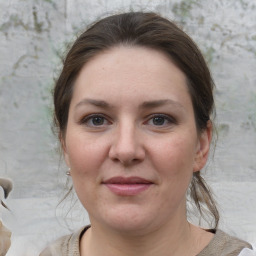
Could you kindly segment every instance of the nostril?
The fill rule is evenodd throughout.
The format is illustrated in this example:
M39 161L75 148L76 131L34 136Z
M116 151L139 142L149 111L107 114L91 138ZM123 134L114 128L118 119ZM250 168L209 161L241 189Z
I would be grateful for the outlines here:
M109 156L113 161L118 162L119 162L123 165L129 165L138 163L144 159L145 154L144 149L141 143L136 134L136 133L134 125L133 125L125 124L127 125L122 125L113 138L113 140L109 150Z
M127 166L139 163L139 162L143 161L144 157L141 156L141 157L136 156L136 152L134 155L134 153L132 154L116 154L113 158L113 155L109 157L111 158L113 162L122 164L123 166Z
M127 166L133 164L139 163L141 161L138 159L133 159L126 161L121 161L123 160L119 161L125 166Z

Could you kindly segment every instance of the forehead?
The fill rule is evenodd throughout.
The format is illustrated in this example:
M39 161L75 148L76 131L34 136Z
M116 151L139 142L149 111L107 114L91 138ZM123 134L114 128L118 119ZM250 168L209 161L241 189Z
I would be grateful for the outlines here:
M108 50L97 55L85 64L79 74L75 84L75 88L73 97L78 98L84 97L89 94L98 98L103 98L110 95L119 99L125 96L142 97L148 100L173 94L173 97L189 97L186 78L182 71L172 62L168 56L161 52L156 50L143 47L134 47L120 46Z

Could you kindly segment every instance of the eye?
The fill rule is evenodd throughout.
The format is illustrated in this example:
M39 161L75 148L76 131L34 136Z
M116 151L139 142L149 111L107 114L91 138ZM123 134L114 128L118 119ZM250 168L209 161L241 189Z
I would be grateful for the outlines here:
M110 123L103 115L97 114L94 114L87 116L83 118L80 122L80 123L89 127L101 127L107 125L111 124Z
M169 126L176 123L176 120L172 117L168 115L164 114L155 114L151 116L150 117L147 122L148 125L164 127Z
M155 116L157 117L153 117L152 120L153 124L156 125L164 125L166 121L166 118L162 116Z

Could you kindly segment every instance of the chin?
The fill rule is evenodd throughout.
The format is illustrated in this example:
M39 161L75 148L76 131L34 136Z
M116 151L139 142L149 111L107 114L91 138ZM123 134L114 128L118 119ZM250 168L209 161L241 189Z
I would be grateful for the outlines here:
M149 232L149 223L144 222L146 221L136 222L129 220L126 219L121 222L109 223L109 227L117 232L121 234L129 235L130 234L133 236L139 235L143 235L148 232Z
M155 222L153 221L157 219L157 212L156 214L152 214L152 210L150 215L148 211L142 211L144 210L140 208L142 207L128 206L130 207L119 207L119 209L114 208L110 209L102 216L101 221L110 228L111 228L116 231L121 233L124 232L128 235L131 231L133 235L137 233L143 233Z

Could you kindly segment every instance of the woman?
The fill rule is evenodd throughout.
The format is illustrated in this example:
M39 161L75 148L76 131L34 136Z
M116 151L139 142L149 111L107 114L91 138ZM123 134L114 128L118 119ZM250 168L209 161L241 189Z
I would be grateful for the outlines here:
M251 248L250 245L217 229L219 215L213 199L203 179L200 175L200 170L205 166L209 152L212 135L213 125L210 117L214 110L213 89L214 85L208 68L199 50L190 38L173 23L153 13L142 13L138 12L111 16L96 23L78 38L67 55L62 72L56 84L54 93L55 115L55 122L59 130L59 137L75 190L82 204L89 214L91 225L69 236L61 238L46 249L41 255L79 255L83 256L126 255L237 255L245 248ZM201 214L203 207L207 207L214 220L213 230L206 230L187 221L187 199L192 199Z

